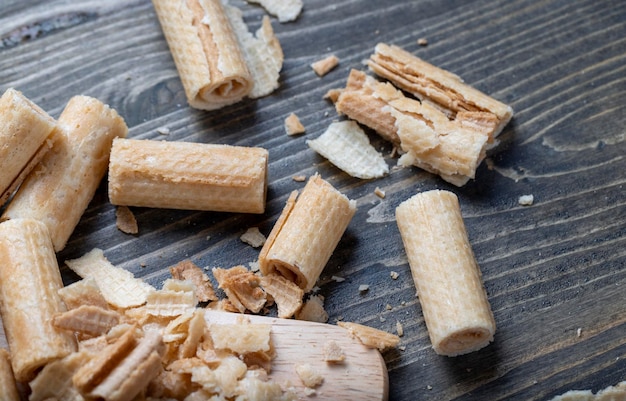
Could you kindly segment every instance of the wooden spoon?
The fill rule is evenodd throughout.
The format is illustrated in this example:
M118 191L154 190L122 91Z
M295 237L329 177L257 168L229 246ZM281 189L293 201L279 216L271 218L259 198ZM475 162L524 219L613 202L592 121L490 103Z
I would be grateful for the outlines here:
M312 399L317 401L326 400L367 400L386 401L388 397L388 375L384 360L378 350L365 347L358 339L352 337L347 330L335 325L252 315L245 315L252 323L271 324L271 339L277 355L272 361L270 379L280 383L290 383L296 391L300 399L310 399L304 394L305 387L294 369L297 364L308 364L325 379L316 389L316 394ZM324 346L330 340L334 340L341 348L346 356L343 363L333 364L324 361ZM238 322L241 314L207 310L205 317L210 324L233 324Z

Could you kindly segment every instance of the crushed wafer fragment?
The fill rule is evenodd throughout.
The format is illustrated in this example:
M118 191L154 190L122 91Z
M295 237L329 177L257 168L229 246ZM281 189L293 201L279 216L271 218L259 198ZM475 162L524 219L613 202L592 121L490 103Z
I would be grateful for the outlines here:
M369 289L369 285L365 284L362 284L361 286L360 284L358 288L359 292L363 293L368 291Z
M75 282L59 289L58 293L68 309L74 309L82 305L92 305L107 309L108 304L99 289L94 278L90 277Z
M306 181L306 176L304 175L295 175L297 176L293 176L292 179L297 182L302 182Z
M270 294L276 303L278 308L278 316L282 318L291 318L302 306L302 298L305 292L295 283L278 274L270 274L261 278L261 285L266 293Z
M209 321L209 330L212 341L216 350L229 350L240 355L255 352L267 352L271 351L270 340L271 325L265 324L256 324L244 322L233 324L211 324Z
M530 206L533 204L534 200L534 196L531 194L527 195L524 195L520 196L518 200L518 204L522 206Z
M127 234L138 234L138 226L137 221L134 215L130 209L126 206L116 206L116 225L119 230Z
M353 336L366 346L370 348L375 348L382 352L387 349L395 347L399 344L400 340L399 336L380 330L367 326L351 322L338 322L337 325L346 329Z
M295 315L296 319L322 323L326 323L329 317L323 306L323 296L319 295L313 295L307 300L299 311Z
M317 75L321 77L325 75L338 65L339 61L338 57L335 55L331 55L323 59L317 61L311 64L311 68L314 70Z
M328 340L324 345L324 360L329 363L341 363L345 361L345 354L342 348L338 345L336 341L332 340Z
M243 266L236 266L229 269L216 268L212 269L213 274L219 285L219 288L223 289L226 294L228 299L237 310L242 313L247 309L257 314L266 303L266 294L260 286L260 278L255 274L251 272Z
M420 38L417 40L417 44L421 46L427 46L428 44L428 40L425 38Z
M56 315L53 319L53 325L58 328L92 336L96 336L104 334L120 322L121 316L118 312L92 305L82 305L77 308Z
M198 300L200 302L216 301L218 298L208 276L204 273L202 269L189 260L184 260L169 268L172 278L179 280L187 280L193 283L195 287L195 293Z
M246 243L254 248L262 247L266 240L266 237L260 232L258 227L251 227L246 230L246 232L240 236L240 240L245 243Z
M260 5L269 13L277 17L280 23L295 21L299 15L303 7L303 3L302 0L245 0L251 3L256 3Z
M313 388L317 387L323 383L324 378L311 364L306 363L304 364L296 364L295 368L296 372L304 385L309 388Z
M396 332L399 337L402 337L404 333L404 329L403 326L400 321L397 321L396 324Z
M292 112L284 121L285 130L288 136L292 136L301 134L305 133L305 127L304 127L296 114Z
M83 278L93 278L101 293L108 303L120 308L126 308L141 305L145 303L149 291L154 289L153 287L139 279L136 279L131 272L114 266L106 258L101 249L96 248L79 258L71 260L65 262L71 270Z
M35 401L55 400L74 401L84 401L83 397L73 384L72 378L78 369L89 361L89 355L85 352L74 352L63 358L48 363L29 384L31 392L28 400ZM0 389L7 391L3 385Z
M385 198L386 194L384 190L383 190L378 187L376 187L374 191L374 194L381 198Z
M389 171L388 167L383 157L370 143L369 139L363 130L353 121L332 122L324 133L316 139L306 141L307 145L321 155L328 159L332 163L350 175L358 178L367 179L378 178L386 175Z
M148 292L144 309L146 313L152 316L168 317L181 315L188 311L193 310L197 304L197 299L195 296L194 285L190 282L171 279L167 279L164 284L162 290L152 290ZM188 285L178 285L183 283Z

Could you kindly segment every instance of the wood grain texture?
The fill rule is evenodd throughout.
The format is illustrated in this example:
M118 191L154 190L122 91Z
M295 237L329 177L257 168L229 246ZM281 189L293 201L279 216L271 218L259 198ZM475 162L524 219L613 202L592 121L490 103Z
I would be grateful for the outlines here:
M266 147L269 151L268 205L264 215L250 215L134 208L141 232L135 237L115 229L115 208L109 204L103 182L58 261L75 258L98 246L110 260L157 286L170 275L166 268L187 257L202 267L228 267L255 261L259 252L238 239L252 225L268 235L290 192L304 187L291 176L318 173L358 204L358 210L318 283L332 322L342 318L394 332L397 320L404 326L403 348L383 354L389 372L390 400L546 399L572 389L598 390L626 379L626 196L626 112L626 8L620 0L513 0L439 1L382 0L306 1L302 15L295 23L272 23L286 55L280 89L266 98L245 101L211 113L188 108L180 80L149 0L75 1L8 0L0 4L0 91L14 86L56 118L71 96L81 94L95 97L117 109L130 128L128 137ZM476 180L459 189L420 169L395 169L384 179L365 181L349 177L307 148L305 140L319 136L337 116L332 105L321 98L328 89L344 86L350 68L365 69L363 63L378 42L393 43L436 65L460 75L466 82L512 106L517 114L501 135L502 142L477 171ZM394 208L416 192L436 188L451 190L458 195L471 243L482 272L497 326L494 343L479 352L455 358L440 357L432 351L394 217ZM340 65L321 79L310 69L310 63L332 53L339 57ZM294 111L308 130L304 136L288 137L282 122ZM260 26L263 9L235 0L253 31ZM392 167L391 147L368 131L375 146L383 151ZM518 196L533 193L535 201L531 207L518 206ZM78 279L66 268L61 271L66 284ZM373 194L376 186L387 192L383 200ZM166 137L156 131L165 125L171 132ZM426 48L416 43L421 37L429 39ZM369 284L369 292L359 293L360 284ZM400 274L396 281L390 277L391 270ZM332 275L344 277L346 281L331 280Z

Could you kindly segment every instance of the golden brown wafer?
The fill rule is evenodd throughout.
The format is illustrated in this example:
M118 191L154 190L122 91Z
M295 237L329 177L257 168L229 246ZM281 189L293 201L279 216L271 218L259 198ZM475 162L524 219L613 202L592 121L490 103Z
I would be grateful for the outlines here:
M0 223L0 311L11 353L11 361L15 376L18 381L27 381L33 378L38 370L48 362L64 357L76 349L76 343L72 334L55 328L52 322L54 316L66 310L57 291L63 286L54 250L46 226L37 220L27 219L15 219Z
M483 284L480 270L472 252L456 195L448 191L434 190L418 194L400 204L396 210L396 218L408 259L427 327L434 350L439 354L453 356L468 353L484 347L492 341L496 329L494 319Z
M124 121L117 112L98 100L87 96L74 96L68 103L58 120L58 129L52 149L48 151L37 167L29 175L20 188L4 213L1 219L28 218L39 220L45 223L51 236L56 252L62 250L88 205L107 170L111 145L114 137L125 137L128 130Z
M180 142L170 142L116 138L113 143L109 169L109 195L111 203L119 205L165 208L258 213L264 213L266 196L268 152L262 148Z

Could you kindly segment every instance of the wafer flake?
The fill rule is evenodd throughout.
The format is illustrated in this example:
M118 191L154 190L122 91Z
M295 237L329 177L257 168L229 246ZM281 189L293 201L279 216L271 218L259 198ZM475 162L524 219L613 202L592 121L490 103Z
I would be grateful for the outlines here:
M251 227L246 230L240 237L241 240L254 248L262 247L267 238L259 231L258 227Z
M200 267L189 260L184 260L169 268L172 278L179 280L187 280L193 283L197 299L201 302L216 301L218 298L211 283L209 278Z
M338 345L336 341L332 340L328 340L324 345L324 360L329 363L340 363L344 362L345 358L345 354L342 348Z
M266 293L270 294L276 303L278 308L278 316L282 318L290 318L301 308L304 291L295 283L278 274L270 274L261 278L261 285Z
M317 61L311 64L311 68L314 70L317 75L321 77L325 75L333 69L339 64L339 58L335 55L331 55L327 57Z
M119 230L127 234L138 234L138 224L136 219L134 215L130 209L126 206L118 206L116 209L116 225Z
M307 144L318 153L326 158L332 163L350 175L358 178L367 179L378 178L388 174L389 170L387 165L382 155L374 149L364 131L353 121L333 122L321 136L316 139L307 141Z
M255 313L259 312L265 304L266 300L266 294L260 287L260 278L255 274L251 272L243 266L236 266L230 269L214 268L212 272L219 284L219 288L223 289L227 296L229 301L234 305L239 312L243 313L247 309Z
M298 376L301 380L304 385L309 388L314 388L319 386L324 382L324 378L312 365L308 364L298 364L294 367Z
M338 322L337 325L344 328L349 331L350 334L355 337L365 345L370 348L375 348L382 352L387 349L395 347L399 344L400 340L399 336L380 330L367 326L350 322Z
M148 292L155 289L141 280L134 277L132 273L121 268L116 267L109 262L104 255L101 249L96 248L77 259L69 260L65 262L71 270L83 278L93 278L95 281L103 296L109 304L121 308L125 308L142 305L146 302Z
M285 118L284 122L285 130L288 136L292 136L301 134L305 133L305 128L298 117L295 113L290 113L288 117Z
M260 5L269 13L277 17L280 23L295 21L297 19L303 7L303 3L302 0L246 0L250 3L255 3Z
M296 314L296 319L322 323L326 323L329 317L327 312L325 311L323 303L323 297L319 295L313 295L306 301L302 307Z

